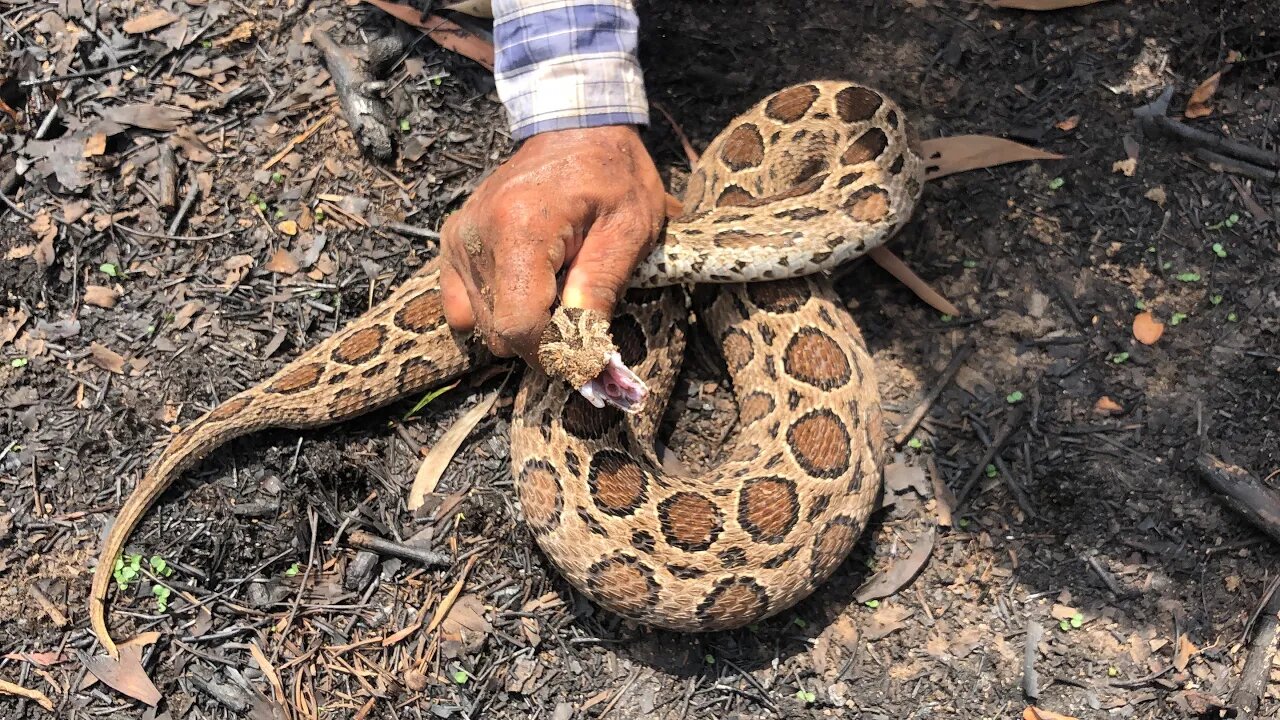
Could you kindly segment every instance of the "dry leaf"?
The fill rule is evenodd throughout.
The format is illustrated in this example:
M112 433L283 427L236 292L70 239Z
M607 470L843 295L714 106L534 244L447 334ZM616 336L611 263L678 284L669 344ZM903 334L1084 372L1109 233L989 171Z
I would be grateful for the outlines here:
M911 611L903 605L891 605L886 607L883 606L873 614L866 627L867 639L871 641L877 640L905 627L905 620L911 615Z
M460 0L439 6L439 10L445 10L457 12L475 17L487 19L493 18L492 0Z
M1022 716L1024 720L1079 720L1072 716L1063 715L1052 711L1046 710L1032 706L1028 706L1024 711Z
M482 600L476 595L469 593L458 598L440 624L440 629L443 635L452 639L464 639L481 638L492 631L492 627L484 615L485 608ZM464 638L464 634L472 637Z
M165 10L159 9L131 18L123 23L122 28L126 34L138 34L153 31L178 21L179 16Z
M959 309L931 287L927 282L920 278L895 255L884 246L879 246L867 252L871 259L910 289L919 298L935 309L942 313L958 316L962 315Z
M228 34L217 39L212 42L213 47L222 47L239 41L246 40L252 37L255 25L253 21L243 21L234 28Z
M912 546L908 557L895 562L884 572L876 576L863 585L856 593L855 598L859 603L890 596L906 586L920 571L930 556L934 547L936 535L935 529L931 527Z
M4 655L4 659L15 661L23 661L28 662L39 667L48 667L68 661L69 657L66 653L55 651L47 651L45 652L12 652Z
M1050 613L1053 618L1057 620L1069 620L1078 614L1079 612L1076 608L1061 604L1054 604L1051 609Z
M93 342L90 347L90 359L96 366L115 374L123 374L124 370L125 361L124 357L107 347L96 342Z
M270 272L287 275L291 275L298 272L300 266L296 260L288 251L283 248L278 248L273 254L271 258L264 268Z
M116 292L111 288L106 286L92 285L85 286L84 301L86 304L109 309L115 306L117 298Z
M434 492L445 469L457 450L478 422L488 414L499 394L499 390L494 390L457 420L441 437L427 454L419 468L407 499L407 508L411 511L417 510L423 503L427 495Z
M1146 198L1156 203L1158 206L1163 208L1167 200L1167 193L1161 185L1156 187L1152 188L1145 193Z
M409 6L383 0L363 0L402 21L424 30L433 41L443 47L473 60L492 72L494 68L494 49L492 43L446 19L436 15L423 16L421 12Z
M1191 94L1184 115L1188 118L1197 118L1207 116L1212 113L1211 101L1218 88L1222 73L1220 71L1213 74L1199 85Z
M1074 115L1056 124L1056 127L1063 132L1069 132L1075 129L1079 125L1080 117L1079 115Z
M961 172L1015 162L1039 160L1059 160L1064 156L1034 148L1001 138L981 135L962 135L926 140L921 145L926 167L925 178L931 180Z
M34 701L47 711L54 711L54 703L41 691L24 687L8 681L0 679L0 694L23 697Z
M1128 177L1133 177L1137 166L1137 159L1133 158L1129 158L1124 160L1115 161L1112 166L1112 171L1122 173Z
M1179 671L1185 670L1189 662L1190 658L1199 652L1199 648L1189 641L1186 635L1181 635L1179 641L1179 646L1174 658L1173 663L1174 667Z
M83 153L83 157L87 158L105 155L107 135L101 132L91 134L85 142Z
M298 231L298 223L294 220L288 219L280 222L277 226L277 230L283 234L291 237L296 235Z
M1102 0L988 0L988 5L998 8L1027 10L1034 11L1050 11L1085 6L1099 2Z
M191 118L191 112L182 109L145 103L138 103L106 109L101 114L106 119L124 125L159 131L173 131Z
M1133 337L1144 345L1152 345L1160 339L1164 331L1164 323L1157 320L1150 311L1140 313L1134 317L1132 328Z
M1117 414L1123 412L1123 407L1108 396L1102 396L1096 402L1094 408L1095 412L1105 415Z
M105 684L123 694L154 707L160 702L162 695L147 675L140 661L143 648L155 642L159 636L159 632L151 631L132 638L118 646L119 660L114 660L106 656L90 657L83 653L79 653L82 663L91 674Z

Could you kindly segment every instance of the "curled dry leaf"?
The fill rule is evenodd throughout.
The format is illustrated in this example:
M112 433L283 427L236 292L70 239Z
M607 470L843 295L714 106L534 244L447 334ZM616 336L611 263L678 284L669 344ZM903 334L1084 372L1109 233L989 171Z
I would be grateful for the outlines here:
M1134 317L1132 329L1133 336L1140 342L1146 345L1152 345L1158 341L1163 334L1165 328L1164 323L1157 320L1150 311L1140 313Z
M961 135L927 140L921 144L926 167L925 180L933 180L956 173L1022 161L1063 159L1061 155L1037 149L1006 139L982 135Z
M424 15L418 10L407 5L383 0L364 0L401 21L424 30L433 41L443 47L473 60L492 72L494 68L494 49L491 42L438 15Z
M151 681L141 663L141 656L144 648L158 639L159 633L151 630L118 645L119 659L114 660L107 656L90 657L82 652L77 652L83 664L94 677L118 692L154 707L162 698L161 693Z
M1211 101L1218 88L1222 74L1222 70L1215 73L1201 83L1192 93L1188 101L1184 114L1186 118L1196 118L1208 116L1212 113Z
M912 271L908 266L885 246L878 246L867 253L873 261L913 291L915 295L935 309L942 313L958 316L962 315L961 311L948 300Z
M117 298L116 292L111 287L96 285L89 285L85 287L84 300L86 304L109 309L115 306Z
M1162 186L1157 186L1147 191L1144 196L1145 197L1163 208L1167 200L1167 194L1165 190Z
M461 13L475 17L489 19L493 18L492 0L457 0L457 1L441 5L439 9L452 11Z
M1115 161L1112 166L1112 171L1121 173L1128 177L1133 177L1135 173L1137 165L1137 161L1134 157L1123 160Z
M1050 611L1051 616L1057 620L1069 620L1080 612L1074 607L1061 604L1054 604Z
M213 47L222 47L239 41L251 39L255 25L253 21L244 21L240 23L227 34L213 41Z
M930 556L934 547L936 536L935 528L930 527L912 546L908 557L895 562L884 572L874 577L857 591L855 598L859 603L890 596L902 589L917 575Z
M1180 636L1179 641L1179 646L1174 658L1173 663L1174 667L1179 671L1185 670L1191 658L1199 652L1199 648L1190 641L1185 634Z
M296 235L299 229L298 224L295 220L288 219L280 222L277 226L277 230L283 234L291 237Z
M54 711L54 703L41 691L24 687L8 681L0 679L0 694L22 697L34 701L47 711Z
M1079 115L1074 115L1056 124L1056 127L1063 132L1069 132L1075 129L1079 125L1080 117Z

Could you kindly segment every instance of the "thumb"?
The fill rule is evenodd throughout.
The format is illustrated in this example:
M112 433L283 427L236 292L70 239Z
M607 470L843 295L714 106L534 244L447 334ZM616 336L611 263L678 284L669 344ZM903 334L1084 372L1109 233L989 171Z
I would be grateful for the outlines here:
M562 303L565 307L590 309L611 316L617 301L628 288L635 269L651 248L652 239L642 228L626 233L599 221L589 230L581 248L569 265L562 291Z

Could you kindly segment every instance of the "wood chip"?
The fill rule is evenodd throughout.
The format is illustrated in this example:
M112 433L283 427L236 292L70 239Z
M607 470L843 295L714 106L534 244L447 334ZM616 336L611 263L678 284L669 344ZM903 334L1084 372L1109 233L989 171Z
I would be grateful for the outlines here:
M109 348L94 341L90 347L90 360L98 367L115 374L124 374L125 358Z
M134 17L124 22L121 27L126 34L139 34L154 31L178 21L179 16L162 9L157 9Z
M114 289L106 286L92 285L85 286L84 301L86 304L109 309L116 305L117 295Z

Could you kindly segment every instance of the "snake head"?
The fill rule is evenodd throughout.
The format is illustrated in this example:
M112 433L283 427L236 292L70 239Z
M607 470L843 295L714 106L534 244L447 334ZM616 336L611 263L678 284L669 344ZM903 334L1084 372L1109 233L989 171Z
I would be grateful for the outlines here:
M578 392L594 406L603 409L607 403L627 413L636 413L647 396L648 389L643 380L624 364L619 353L613 352L607 358L605 367L597 376L578 388Z

